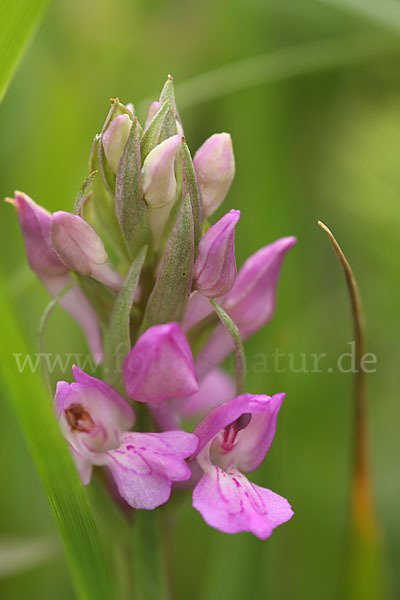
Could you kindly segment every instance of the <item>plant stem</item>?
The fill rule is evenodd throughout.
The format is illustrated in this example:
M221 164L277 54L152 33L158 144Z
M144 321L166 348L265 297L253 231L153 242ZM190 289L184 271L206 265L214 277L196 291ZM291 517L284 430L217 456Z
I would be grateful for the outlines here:
M236 359L236 394L239 395L244 393L245 388L246 366L246 360L243 345L238 327L221 306L217 304L211 297L209 300L221 322L231 336L235 345Z
M384 587L381 564L382 555L380 529L373 498L371 478L368 457L368 438L366 400L366 374L362 364L365 351L365 326L362 305L359 291L351 267L339 245L329 228L319 220L318 225L327 233L337 256L343 268L350 297L354 332L356 370L355 375L354 400L355 417L354 436L354 452L352 478L350 517L351 521L350 542L350 581L348 589L349 597L353 600L357 598L377 598L381 594Z
M168 600L169 596L165 565L163 558L159 516L158 511L137 510L135 516L135 521L133 531L133 571L134 577L133 582L136 600Z

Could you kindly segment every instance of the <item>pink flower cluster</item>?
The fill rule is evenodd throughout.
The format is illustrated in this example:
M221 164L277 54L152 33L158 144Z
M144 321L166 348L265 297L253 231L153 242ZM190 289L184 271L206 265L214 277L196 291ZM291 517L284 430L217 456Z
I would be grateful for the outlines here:
M18 191L12 201L16 206L30 266L53 297L70 285L59 303L79 324L98 363L103 363L104 350L100 321L113 328L120 310L125 310L129 336L134 338L112 385L73 367L74 382L59 381L55 396L55 411L63 437L67 440L84 486L90 483L94 466L108 468L121 497L133 508L151 510L168 501L174 481L193 486L193 506L210 526L228 533L248 531L263 539L269 536L274 528L290 519L293 513L287 500L273 492L250 482L243 473L255 471L264 459L272 443L284 394L266 395L237 394L232 379L218 366L236 347L230 331L215 317L213 299L237 328L243 341L271 320L275 306L277 284L284 256L296 239L285 237L259 250L237 271L235 256L235 229L241 213L233 209L211 226L204 221L221 205L235 174L231 139L227 133L212 135L197 152L192 163L170 89L166 87L159 101L152 104L143 133L131 107L118 106L95 141L95 155L101 176L93 193L81 194L74 214L62 211L51 214ZM145 411L152 424L148 431L135 431L135 412ZM185 422L203 417L191 433L184 430ZM147 252L144 264L135 264L140 246ZM106 308L101 314L93 299L96 294ZM136 285L132 285L134 266L138 273ZM111 205L108 220L102 218ZM189 226L182 229L187 214ZM121 336L126 333L121 319ZM185 280L181 287L180 272Z

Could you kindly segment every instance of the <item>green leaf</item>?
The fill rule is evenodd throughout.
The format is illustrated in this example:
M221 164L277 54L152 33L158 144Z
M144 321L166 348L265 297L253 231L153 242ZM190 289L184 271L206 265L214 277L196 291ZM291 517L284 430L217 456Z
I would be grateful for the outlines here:
M89 175L85 180L82 185L76 197L74 205L73 212L76 215L82 216L81 213L81 209L88 197L88 191L94 179L98 172L97 169L91 173Z
M129 351L131 347L130 330L130 316L134 298L140 275L147 253L147 245L140 250L127 275L124 284L119 293L115 302L108 332L105 354L104 370L107 381L123 393L125 389L121 380L121 374L122 366L121 361Z
M2 100L27 47L33 36L46 9L49 4L49 0L37 0L34 2L31 0L2 0L0 12L1 16L0 23L0 101Z
M145 245L149 245L151 239L147 207L144 201L142 192L141 179L140 134L138 119L134 117L128 140L117 170L115 190L115 210L125 240L132 259L136 256L139 250Z
M211 297L209 300L221 322L231 336L235 345L236 359L236 394L238 395L242 394L245 390L246 360L242 340L237 326L221 306L217 304Z
M160 98L161 104L167 100L169 101L169 107L162 125L159 143L172 136L177 133L177 113L173 80L173 78L169 75L161 93Z
M0 310L3 317L0 328L1 339L8 340L8 344L0 344L0 374L7 389L6 396L17 416L43 485L63 544L77 596L81 600L109 600L113 598L112 584L110 575L106 565L96 526L67 444L60 434L49 398L41 379L27 367L23 369L17 369L14 353L27 357L28 351L12 310L8 303L5 289L0 281Z
M174 321L179 321L183 315L188 296L191 290L193 267L193 248L194 244L193 235L193 216L189 196L186 196L181 208L176 224L170 238L167 250L157 279L148 301L141 331L143 331L152 325Z
M109 168L105 156L103 144L103 137L105 132L109 126L111 122L117 115L119 101L112 101L112 104L105 121L99 137L99 141L97 147L97 159L100 171L104 186L109 193L113 195L114 191L115 181L114 175ZM97 135L95 139L96 142Z
M168 589L164 562L163 562L159 521L159 515L157 511L136 510L133 532L133 569L134 577L135 597L141 600L167 600L168 596L167 589Z
M183 184L184 186L183 195L189 194L192 209L194 226L194 247L195 259L197 255L198 244L202 236L203 224L203 212L195 173L192 158L188 147L183 138L181 143L183 172Z
M122 232L115 213L114 193L110 194L104 184L103 177L94 177L92 185L93 196L83 203L83 218L89 222L100 235L104 241L108 242L107 249L110 255L115 254L120 260L130 262L126 245L122 236ZM89 167L92 172L100 170L99 157L100 135L96 135L93 143L89 161Z
M147 156L154 147L160 143L160 139L162 127L167 114L169 110L170 102L169 100L166 100L161 106L153 118L148 127L144 132L142 137L141 146L141 158L142 164Z

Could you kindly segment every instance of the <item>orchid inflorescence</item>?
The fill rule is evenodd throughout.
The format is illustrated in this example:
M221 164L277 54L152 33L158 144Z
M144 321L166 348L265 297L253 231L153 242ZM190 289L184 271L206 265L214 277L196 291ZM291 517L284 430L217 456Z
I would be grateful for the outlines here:
M90 159L90 174L77 196L73 212L50 213L19 191L11 201L15 205L23 234L29 264L48 291L82 328L95 361L103 366L103 381L73 366L73 383L58 382L54 404L61 433L68 442L83 485L90 484L93 467L107 467L108 482L131 508L151 510L167 502L177 481L193 487L193 505L209 525L226 533L249 531L261 538L270 536L274 528L292 518L292 510L286 499L269 490L251 483L243 473L255 470L266 456L275 435L277 416L285 395L281 393L272 396L244 394L242 342L273 318L277 283L284 256L295 242L293 236L280 239L253 254L237 273L234 244L240 212L233 209L212 225L207 220L222 203L233 179L235 167L230 135L222 133L211 136L191 158L175 103L173 81L169 76L158 101L152 104L143 130L132 106L114 100L101 133L95 137ZM237 354L237 384L218 366L234 349ZM200 418L192 433L185 431L184 426Z

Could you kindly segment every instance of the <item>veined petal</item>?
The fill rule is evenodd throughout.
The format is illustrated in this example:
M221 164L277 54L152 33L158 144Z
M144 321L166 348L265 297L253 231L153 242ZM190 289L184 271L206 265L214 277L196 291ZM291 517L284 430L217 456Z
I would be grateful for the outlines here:
M275 527L289 520L292 516L293 512L287 500L270 490L258 486L249 482L247 478L238 471L234 470L227 472L213 464L205 473L193 491L193 507L199 511L208 525L226 533L235 533L247 530L262 539L269 537Z
M181 431L173 431L161 433L124 433L121 437L122 443L118 449L108 451L104 456L104 463L110 468L120 494L131 507L150 510L166 502L169 498L173 481L184 481L191 476L190 468L184 461L196 448L198 441L194 435Z

